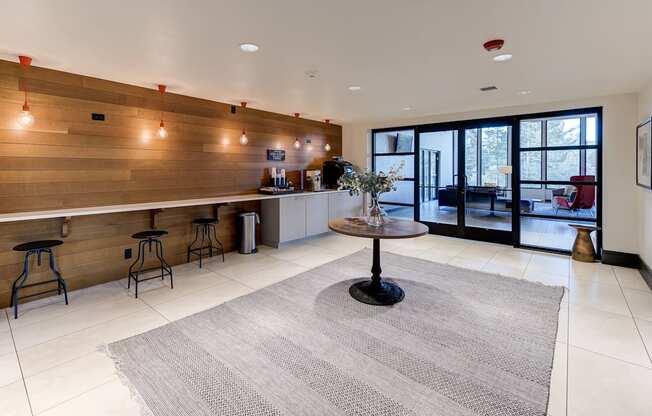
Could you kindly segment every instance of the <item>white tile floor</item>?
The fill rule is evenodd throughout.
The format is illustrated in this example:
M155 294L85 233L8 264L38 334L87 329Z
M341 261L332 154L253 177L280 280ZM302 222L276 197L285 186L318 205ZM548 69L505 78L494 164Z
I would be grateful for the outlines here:
M9 319L8 310L0 312L0 413L4 416L42 415L115 415L126 416L139 414L139 407L117 376L112 363L99 349L104 344L137 334L219 304L368 246L367 240L330 234L291 245L278 250L262 246L259 254L247 256L229 252L224 263L210 260L202 270L194 263L175 267L175 290L170 290L155 279L142 286L138 301L125 290L126 281L114 282L70 293L70 306L66 306L56 297L25 304L18 320ZM381 245L384 250L483 271L568 287L559 316L560 325L554 361L549 414L554 416L571 415L652 415L652 293L636 271L597 264L575 263L565 257L521 250L503 246L429 235L418 239L385 241Z

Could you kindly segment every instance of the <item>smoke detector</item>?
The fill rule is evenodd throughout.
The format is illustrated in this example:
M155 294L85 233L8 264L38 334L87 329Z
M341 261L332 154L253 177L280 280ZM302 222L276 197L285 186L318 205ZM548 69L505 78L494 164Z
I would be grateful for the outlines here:
M504 45L504 40L502 39L495 39L487 41L483 44L484 49L489 52L494 52L500 50Z

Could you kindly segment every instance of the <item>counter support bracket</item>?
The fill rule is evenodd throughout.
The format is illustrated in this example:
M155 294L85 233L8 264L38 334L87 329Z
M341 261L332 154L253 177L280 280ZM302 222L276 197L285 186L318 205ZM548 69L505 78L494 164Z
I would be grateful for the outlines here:
M213 218L217 219L219 222L219 208L225 205L228 205L228 203L219 203L213 205Z
M162 209L153 209L151 210L150 211L150 228L152 229L156 229L157 227L159 214L164 210Z
M62 238L65 238L69 236L71 231L71 227L72 217L68 216L64 217L63 216L61 228L61 233L60 233Z

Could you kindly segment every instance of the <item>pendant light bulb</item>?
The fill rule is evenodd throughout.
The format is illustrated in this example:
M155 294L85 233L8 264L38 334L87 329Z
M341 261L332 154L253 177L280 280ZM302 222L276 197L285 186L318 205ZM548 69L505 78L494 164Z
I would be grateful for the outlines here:
M22 127L27 127L31 126L34 122L34 117L29 110L29 106L23 106L23 109L21 113L18 118L18 124Z
M161 120L159 129L158 130L158 134L161 139L163 139L167 138L168 134L167 130L166 129L163 120Z
M245 130L243 130L240 139L240 143L241 145L245 145L248 144L248 138L247 138Z
M164 112L163 110L164 96L165 93L167 88L166 85L160 84L158 86L158 90L161 96L161 118L160 125L158 130L158 134L161 139L163 139L167 138L168 134L168 133L165 127L163 118Z
M301 144L298 138L296 138L294 143L294 147L295 149L299 149L301 148Z
M326 143L324 147L324 149L326 152L330 152L331 150L331 145L328 143Z

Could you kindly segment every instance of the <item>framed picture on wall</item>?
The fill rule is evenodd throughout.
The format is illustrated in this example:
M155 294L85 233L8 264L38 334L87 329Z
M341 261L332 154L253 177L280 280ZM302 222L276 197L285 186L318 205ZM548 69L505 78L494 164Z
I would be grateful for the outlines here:
M408 153L413 151L413 136L399 133L397 138L396 149L396 153Z
M650 118L647 121L637 126L636 163L636 181L637 185L645 188L652 189L652 124Z

